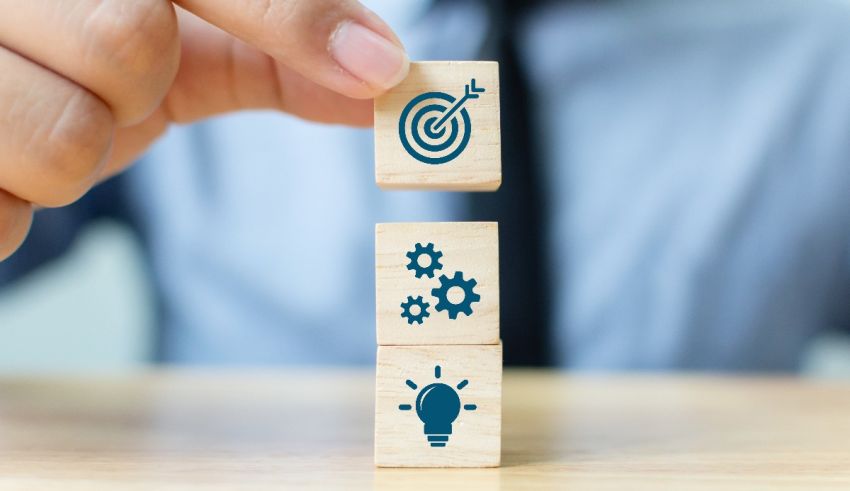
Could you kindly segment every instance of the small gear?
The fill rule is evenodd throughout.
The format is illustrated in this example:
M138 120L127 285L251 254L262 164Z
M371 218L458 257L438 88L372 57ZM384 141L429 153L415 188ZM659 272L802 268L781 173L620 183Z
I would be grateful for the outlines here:
M417 243L413 251L406 252L406 255L410 260L407 266L407 270L414 270L416 278L421 278L423 275L429 278L434 278L434 271L442 269L443 265L439 262L439 258L443 256L442 252L434 250L434 243L429 243L423 247L421 243ZM431 261L425 266L419 265L419 260L422 255L428 255Z
M423 324L424 318L431 316L427 309L431 305L424 301L422 295L415 298L408 296L406 302L404 302L400 305L402 309L401 317L407 319L408 324L412 324L416 321L419 325ZM418 313L415 314L410 311L413 306L418 306Z
M480 301L480 296L472 290L477 284L475 279L464 280L462 272L459 271L454 273L454 277L450 279L445 275L441 275L439 279L441 287L431 289L431 294L439 300L434 309L438 311L446 310L450 319L456 319L459 313L463 313L468 316L473 314L471 304ZM447 296L449 291L453 287L460 287L464 292L464 297L462 301L456 304L449 301Z

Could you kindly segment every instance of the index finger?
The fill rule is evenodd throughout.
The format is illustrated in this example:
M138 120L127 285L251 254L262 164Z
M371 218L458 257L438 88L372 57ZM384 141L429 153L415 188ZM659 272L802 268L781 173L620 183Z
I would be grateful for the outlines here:
M356 0L175 0L176 3L200 17L263 51L312 81L347 96L357 98L371 98L394 86L407 75L409 60L399 40L386 23Z

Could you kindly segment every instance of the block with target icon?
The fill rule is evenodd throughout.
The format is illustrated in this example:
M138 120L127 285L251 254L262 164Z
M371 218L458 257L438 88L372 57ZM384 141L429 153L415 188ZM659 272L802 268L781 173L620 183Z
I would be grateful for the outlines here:
M386 223L376 225L376 292L377 340L379 345L499 344L499 273L498 224L493 222L434 222L430 223Z
M500 465L501 440L502 345L417 346L379 346L377 356L375 422L375 464L380 467L492 467Z
M494 191L501 185L501 152L498 63L485 61L412 62L409 74L401 83L376 99L374 106L376 182L382 189L425 189L467 191Z

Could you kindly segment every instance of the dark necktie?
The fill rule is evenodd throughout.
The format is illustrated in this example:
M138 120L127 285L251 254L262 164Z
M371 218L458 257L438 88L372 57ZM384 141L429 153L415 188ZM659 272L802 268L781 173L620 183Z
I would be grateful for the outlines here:
M501 336L504 342L504 359L506 365L540 366L551 363L549 335L550 319L550 285L547 266L550 262L546 244L545 188L541 184L538 144L531 109L533 105L524 75L519 62L516 44L516 30L518 22L528 7L538 2L511 0L487 0L492 25L480 59L494 59L500 62L500 87L503 181L500 190L494 193L473 193L469 195L470 218L474 220L498 221L500 229Z

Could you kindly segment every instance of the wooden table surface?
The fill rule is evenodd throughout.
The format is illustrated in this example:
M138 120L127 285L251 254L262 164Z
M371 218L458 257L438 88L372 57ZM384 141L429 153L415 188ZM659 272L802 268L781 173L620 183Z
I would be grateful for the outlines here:
M403 489L668 489L675 490L716 489L850 489L850 384L777 378L728 378L696 376L569 376L552 372L505 372L503 466L497 469L375 469L372 464L372 446L374 381L372 371L290 370L275 372L205 372L163 371L112 378L0 378L0 489L98 490L103 489Z

